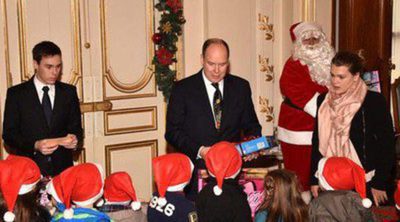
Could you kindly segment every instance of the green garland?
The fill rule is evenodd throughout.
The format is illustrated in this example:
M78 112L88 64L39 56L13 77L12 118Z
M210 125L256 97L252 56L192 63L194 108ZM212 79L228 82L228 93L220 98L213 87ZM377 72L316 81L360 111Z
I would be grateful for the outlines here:
M152 36L152 40L155 44L156 51L152 62L155 67L155 76L158 87L158 90L162 91L165 100L168 101L174 81L176 80L176 71L170 68L172 64L177 62L176 56L177 48L176 44L180 35L182 35L182 26L185 22L185 19L183 15L183 6L181 0L159 0L155 7L161 14L161 18L159 22L158 32L157 32Z

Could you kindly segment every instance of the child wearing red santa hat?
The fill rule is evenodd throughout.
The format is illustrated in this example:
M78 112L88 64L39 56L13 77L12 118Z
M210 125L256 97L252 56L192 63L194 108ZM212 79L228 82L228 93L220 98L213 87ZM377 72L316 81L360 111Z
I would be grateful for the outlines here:
M51 217L48 211L39 204L37 200L39 189L39 184L41 177L39 167L31 159L24 157L9 155L7 159L0 162L0 221L10 222L14 221L19 222L19 221L23 222L27 221L34 222L45 222L50 221Z
M310 203L310 221L348 221L350 217L352 221L377 221L370 208L372 204L371 200L367 198L366 189L366 175L364 169L351 160L345 157L330 157L328 158L323 158L319 161L318 168L316 175L319 181L320 186L324 191L319 194L317 198Z
M102 167L100 165L91 163L84 163L79 165L70 167L57 176L52 179L47 186L47 192L51 195L57 206L59 212L54 215L52 221L66 221L70 222L79 221L83 221L87 222L94 221L111 221L109 217L104 213L98 211L93 208L93 204L103 195L103 187L104 175Z
M136 194L131 178L128 173L124 172L115 172L106 178L104 188L104 205L99 208L100 211L108 214L112 220L120 222L146 222L147 220L146 214L141 209L141 203L137 198Z
M206 155L205 160L207 169L210 176L208 183L200 192L196 200L196 206L199 218L199 221L206 222L220 221L235 222L248 222L252 221L251 212L246 195L236 179L235 179L241 170L242 164L242 159L235 146L233 143L225 142L220 142L213 145Z
M154 158L152 162L153 166L154 177L157 187L158 192L155 192L152 197L148 207L147 216L149 222L186 222L197 221L197 214L195 208L194 203L185 198L183 191L184 188L190 181L194 167L190 159L185 155L178 153L173 153Z

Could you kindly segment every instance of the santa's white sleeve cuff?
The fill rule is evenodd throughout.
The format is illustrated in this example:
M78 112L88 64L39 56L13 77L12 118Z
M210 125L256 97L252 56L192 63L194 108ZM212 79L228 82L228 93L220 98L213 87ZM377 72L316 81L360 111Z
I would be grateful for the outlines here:
M304 111L310 115L315 118L316 117L317 107L317 99L320 94L318 92L314 94L314 95L307 103L304 107Z

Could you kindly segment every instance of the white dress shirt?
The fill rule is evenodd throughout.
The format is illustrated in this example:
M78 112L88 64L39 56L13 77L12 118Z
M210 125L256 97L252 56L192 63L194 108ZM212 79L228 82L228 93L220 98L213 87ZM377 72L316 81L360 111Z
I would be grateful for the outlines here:
M208 80L206 76L205 77L204 69L202 72L202 76L204 81L208 97L212 111L214 120L214 124L215 123L215 119L213 103L214 96L216 89L213 85L212 87L212 82ZM221 93L222 98L223 96L224 82L223 78L218 84L218 87ZM202 146L198 149L197 159L201 159L201 158L200 154L202 149L206 147Z
M202 71L202 75L205 85L209 100L211 108L213 113L214 121L215 123L215 117L214 113L213 100L216 89L213 85L212 87L212 82L208 80L204 73L204 71ZM224 80L222 79L218 84L219 89L221 93L222 98L223 98Z
M54 106L55 94L55 85L48 85L43 83L38 79L36 75L34 77L34 84L41 104L42 102L44 93L42 89L44 86L48 86L49 87L49 91L48 92L52 108L52 110Z

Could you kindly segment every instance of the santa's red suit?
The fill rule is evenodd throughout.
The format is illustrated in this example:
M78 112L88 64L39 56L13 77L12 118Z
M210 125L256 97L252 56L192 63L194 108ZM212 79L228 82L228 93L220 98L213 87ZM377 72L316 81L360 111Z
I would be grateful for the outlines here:
M311 144L312 134L314 127L314 119L317 106L316 100L319 94L327 92L327 88L318 84L311 79L308 66L301 64L300 60L295 60L291 57L287 61L284 67L280 81L280 86L281 92L285 98L281 105L278 124L278 139L280 140L284 163L286 169L296 172L302 185L304 190L309 190L310 167L311 153Z
M290 29L290 33L294 46L294 51L292 56L287 61L284 67L280 80L280 87L284 100L281 106L278 123L278 138L280 141L285 168L296 173L303 187L304 191L309 190L311 151L312 137L314 126L314 120L317 108L317 97L321 94L327 92L327 88L323 85L329 84L330 80L330 65L334 52L323 32L321 26L313 22L303 22L292 25ZM309 39L316 40L313 44L309 43Z

